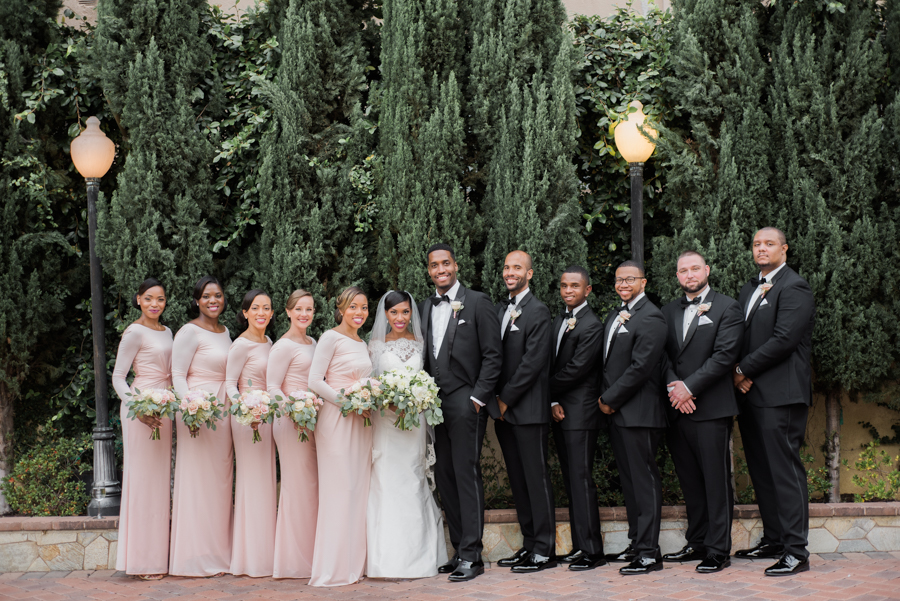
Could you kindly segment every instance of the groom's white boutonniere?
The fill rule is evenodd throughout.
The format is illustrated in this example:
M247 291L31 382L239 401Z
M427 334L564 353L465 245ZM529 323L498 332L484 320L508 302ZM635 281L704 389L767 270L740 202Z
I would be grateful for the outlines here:
M767 282L760 285L761 293L761 298L764 298L766 293L773 287L773 283L772 283Z
M697 313L698 317L709 311L711 308L711 303L703 303L698 306Z
M510 313L510 320L512 325L514 325L516 319L520 316L521 316L522 312L520 309L514 308Z
M627 311L623 310L619 312L619 314L616 320L621 324L623 324L631 318L631 314Z
M572 331L574 328L577 322L577 318L573 317L567 319L567 327L566 332Z
M455 300L450 303L451 308L453 312L453 318L455 319L460 311L465 308L461 301Z

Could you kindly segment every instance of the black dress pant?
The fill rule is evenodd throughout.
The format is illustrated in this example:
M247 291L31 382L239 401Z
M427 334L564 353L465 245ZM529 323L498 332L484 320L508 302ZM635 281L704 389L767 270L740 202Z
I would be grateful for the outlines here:
M807 474L799 454L804 438L807 424L808 408L805 404L794 404L777 407L757 407L743 402L738 419L750 477L754 487L763 524L763 543L783 546L785 551L799 558L808 558L809 554L807 550L809 525Z
M565 430L555 421L552 428L569 504L570 527L574 550L580 550L589 554L603 554L602 534L598 508L596 484L593 479L593 469L596 453L599 430Z
M441 394L444 422L435 427L435 479L447 520L451 543L462 560L476 562L481 560L484 523L484 494L480 460L487 419L487 410L483 408L477 412L470 397L472 391L468 386L446 395Z
M638 557L661 560L662 556L659 547L659 537L661 522L661 479L656 460L657 447L665 431L661 428L623 427L613 423L610 426L610 438L618 469L625 500L631 543Z
M555 554L555 506L549 474L549 424L514 425L501 420L495 420L495 430L505 461L518 519L523 536L523 546L526 550L547 557Z
M731 551L731 532L733 512L733 494L730 465L730 450L729 446L732 424L732 417L695 421L681 414L667 430L668 444L685 499L688 522L686 536L688 544L714 554L729 555Z

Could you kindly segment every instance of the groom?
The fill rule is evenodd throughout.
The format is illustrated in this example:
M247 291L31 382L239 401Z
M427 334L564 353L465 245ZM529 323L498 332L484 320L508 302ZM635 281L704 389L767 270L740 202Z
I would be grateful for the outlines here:
M490 299L483 293L468 290L457 281L458 266L452 248L445 244L435 244L427 250L427 270L436 288L436 294L421 303L420 308L425 339L425 370L434 377L440 389L444 422L435 427L436 482L446 516L452 545L457 551L450 561L439 568L439 573L450 573L450 581L458 582L470 580L485 572L481 557L484 520L484 498L480 459L487 418L486 404L492 397L501 369L500 323Z

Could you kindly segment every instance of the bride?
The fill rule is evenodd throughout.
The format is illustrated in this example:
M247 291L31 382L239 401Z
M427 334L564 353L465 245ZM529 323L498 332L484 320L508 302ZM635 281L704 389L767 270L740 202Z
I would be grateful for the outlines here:
M422 417L420 427L406 431L395 428L396 413L385 409L385 416L373 412L373 461L367 511L367 577L415 578L437 576L438 566L448 561L442 518L426 479L427 425ZM380 299L369 344L369 351L376 377L389 370L409 366L416 370L423 368L423 337L419 315L411 295L403 291L390 291Z

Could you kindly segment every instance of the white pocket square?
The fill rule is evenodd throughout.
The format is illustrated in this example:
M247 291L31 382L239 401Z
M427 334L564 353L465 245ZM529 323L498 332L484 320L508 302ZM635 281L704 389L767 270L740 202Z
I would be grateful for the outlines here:
M465 320L461 319L458 322L458 326L466 323Z
M618 329L617 334L618 335L625 333L628 333L628 331L625 327L624 325Z
M699 319L698 326L706 325L709 324L713 324L713 321L705 315L701 315Z
M519 328L513 324L512 324L510 328L510 331L519 331Z
M767 300L765 299L763 299L759 306L761 307L769 304Z

